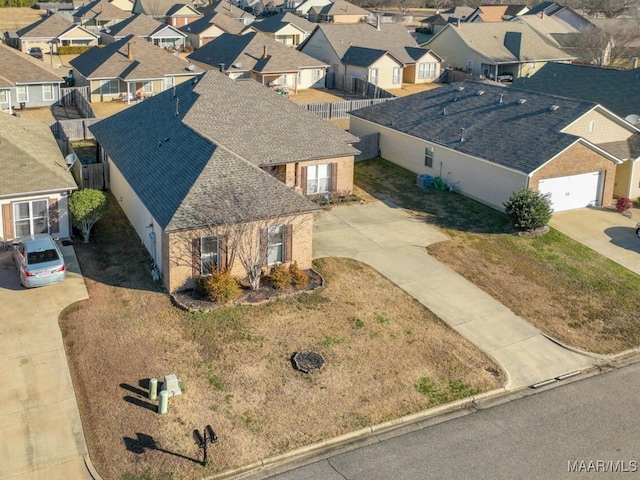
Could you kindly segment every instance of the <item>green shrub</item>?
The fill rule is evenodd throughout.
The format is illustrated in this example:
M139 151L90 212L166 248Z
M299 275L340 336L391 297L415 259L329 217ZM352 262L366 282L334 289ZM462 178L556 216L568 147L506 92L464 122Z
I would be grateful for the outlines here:
M291 279L291 283L294 287L299 288L306 288L309 283L309 275L305 272L300 269L295 261L289 265L289 274Z
M552 215L550 196L531 190L525 188L512 194L508 201L504 203L506 213L514 228L519 231L527 231L541 228L547 225Z
M272 267L268 277L271 282L273 286L276 290L284 290L290 286L292 282L291 275L288 269L282 264L277 264Z
M57 51L58 55L72 55L81 54L92 48L93 47L87 46L59 46Z
M624 213L628 211L632 208L633 208L634 204L628 197L627 197L622 196L617 199L616 204L616 208L620 213Z
M203 283L203 289L209 299L214 302L222 304L232 302L241 296L241 289L236 279L232 277L229 270L224 270L226 271L214 272L209 277L199 277L204 278Z

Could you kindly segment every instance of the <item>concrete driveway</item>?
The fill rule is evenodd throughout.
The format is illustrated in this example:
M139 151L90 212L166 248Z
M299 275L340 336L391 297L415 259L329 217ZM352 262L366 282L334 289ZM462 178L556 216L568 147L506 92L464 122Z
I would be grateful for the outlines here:
M82 480L92 478L85 463L87 451L78 409L58 323L59 312L66 306L78 300L89 298L72 246L62 247L68 269L67 279L59 284L33 289L25 289L19 285L18 273L12 261L10 252L0 252L0 360L3 370L0 392L0 479Z
M635 226L640 220L640 211L635 208L631 218L624 216L614 209L594 207L554 213L549 225L557 230L639 275L640 275L640 240L635 233Z
M428 255L425 246L446 239L442 234L399 208L389 207L380 201L368 204L336 207L329 211L324 211L314 223L313 258L332 256L353 258L371 266L419 301L454 329L496 360L507 374L506 388L513 389L528 386L591 367L599 361L595 358L568 350L549 340L537 329L460 275Z

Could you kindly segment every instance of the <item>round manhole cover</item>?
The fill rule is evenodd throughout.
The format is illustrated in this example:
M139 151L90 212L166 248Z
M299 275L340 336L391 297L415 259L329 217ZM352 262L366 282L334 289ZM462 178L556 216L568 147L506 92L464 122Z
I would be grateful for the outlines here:
M304 373L309 373L314 371L319 370L324 366L325 362L324 358L319 353L313 352L297 352L293 355L292 360L294 368Z

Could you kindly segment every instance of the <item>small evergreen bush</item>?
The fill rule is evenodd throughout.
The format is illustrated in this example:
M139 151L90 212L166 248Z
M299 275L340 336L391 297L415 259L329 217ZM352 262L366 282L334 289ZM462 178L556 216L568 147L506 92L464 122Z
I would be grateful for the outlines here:
M531 190L525 188L512 194L508 201L504 203L506 213L514 228L519 231L526 231L535 230L543 227L547 225L552 215L550 196Z
M268 277L271 283L276 290L284 290L290 286L292 282L291 275L288 269L282 264L277 264L272 267Z
M294 287L299 288L306 288L309 283L309 277L307 273L302 270L298 267L297 262L294 262L289 265L289 272L291 279L291 283Z
M225 304L233 301L240 297L241 293L241 289L236 279L232 277L229 270L213 272L209 277L199 277L205 279L202 281L204 291L209 299L210 300L216 303Z

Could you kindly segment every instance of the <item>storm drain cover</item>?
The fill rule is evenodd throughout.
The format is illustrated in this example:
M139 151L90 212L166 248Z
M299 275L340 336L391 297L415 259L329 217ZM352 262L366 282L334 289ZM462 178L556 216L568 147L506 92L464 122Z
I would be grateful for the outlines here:
M304 373L308 373L319 370L324 366L325 362L324 358L318 353L310 351L311 352L297 352L293 355L292 360L294 368Z

